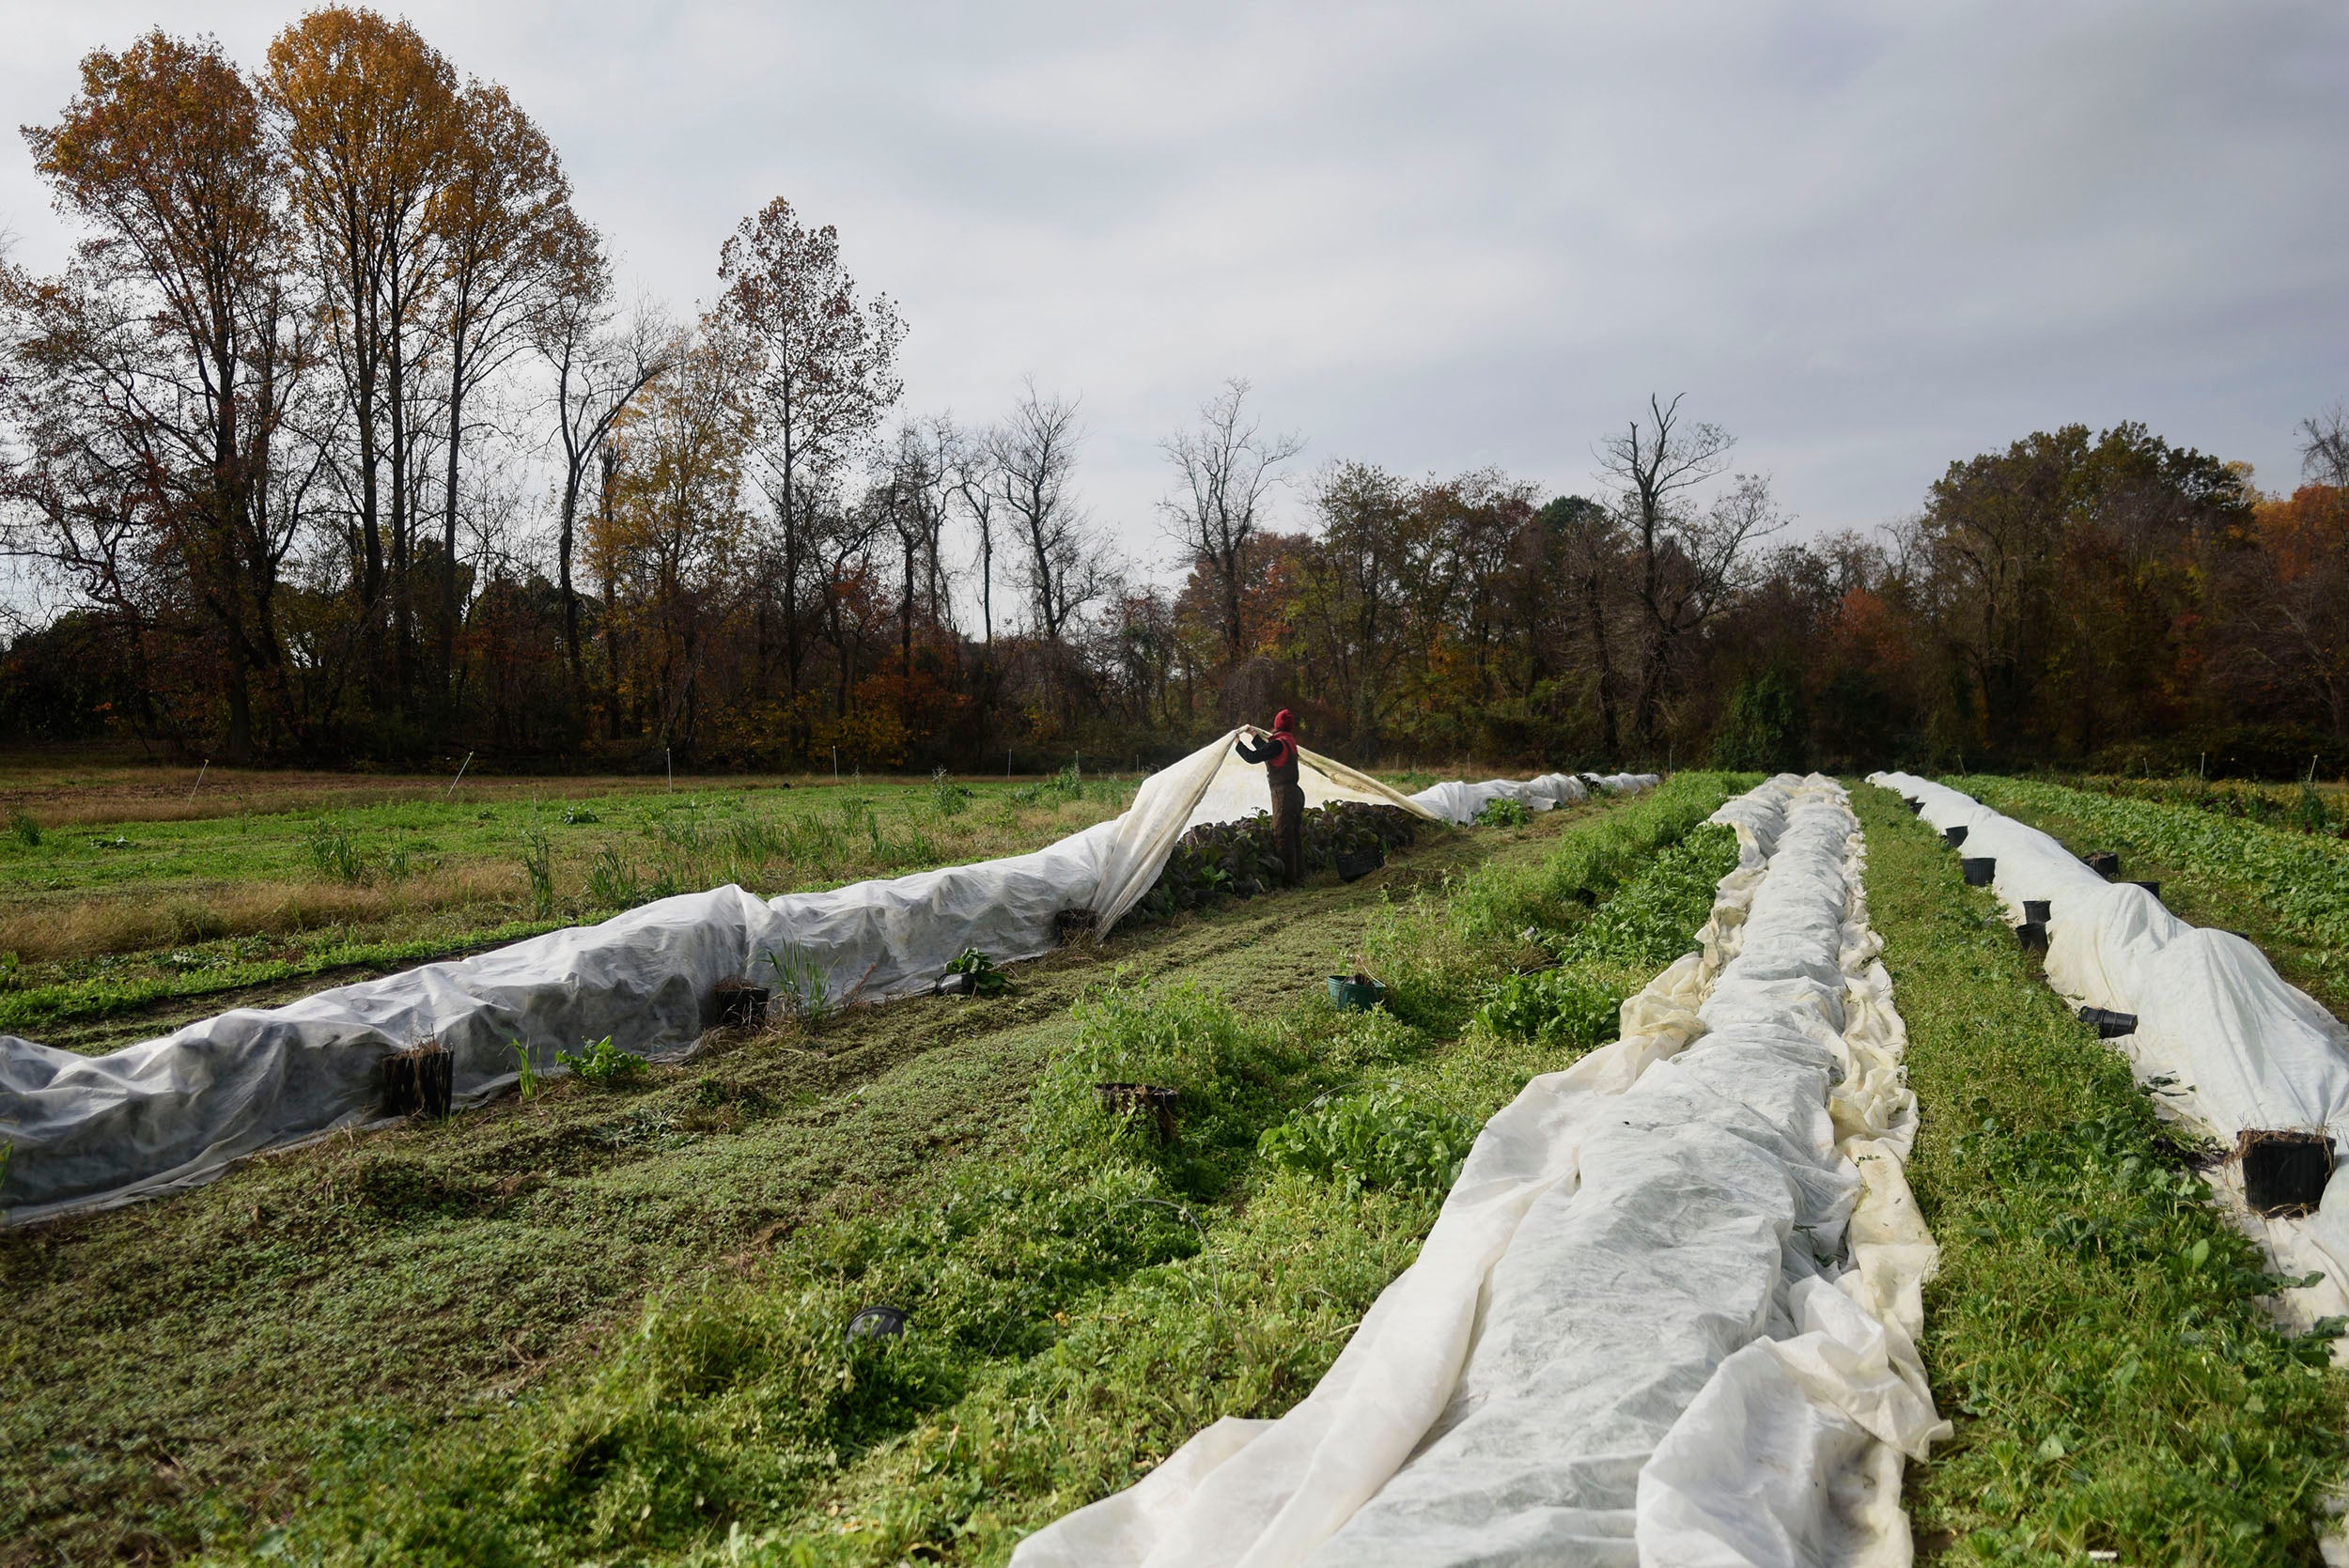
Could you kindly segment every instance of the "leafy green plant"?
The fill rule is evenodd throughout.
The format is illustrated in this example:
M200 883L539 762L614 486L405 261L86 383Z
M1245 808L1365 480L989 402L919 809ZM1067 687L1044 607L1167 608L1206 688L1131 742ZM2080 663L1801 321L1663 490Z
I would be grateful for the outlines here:
M589 1082L608 1086L632 1081L645 1074L648 1065L643 1058L616 1048L611 1035L590 1043L577 1056L557 1050L555 1061L558 1067L568 1069L574 1076Z
M946 965L946 971L951 974L967 974L972 976L972 994L985 997L1002 994L1010 987L1010 980L988 955L974 947L969 947Z
M28 848L39 847L43 840L43 831L38 821L27 812L20 809L11 812L8 822L8 833L22 846Z
M599 815L590 808L580 804L566 804L561 820L567 825L595 824L600 820Z
M1343 1182L1349 1197L1365 1189L1389 1188L1439 1192L1450 1188L1478 1133L1478 1124L1452 1109L1392 1083L1368 1093L1322 1097L1267 1131L1259 1138L1258 1152L1273 1164Z
M1531 808L1523 801L1504 796L1491 800L1478 812L1475 820L1480 826L1501 828L1521 827L1531 822L1532 815Z
M537 1090L538 1076L532 1050L523 1041L518 1040L510 1042L509 1048L516 1058L518 1066L518 1088L521 1099L527 1101L534 1097Z
M1616 1037L1622 996L1616 989L1572 969L1562 968L1524 974L1512 974L1491 985L1474 1017L1491 1033L1549 1045L1588 1048Z
M530 889L532 908L541 918L552 915L555 905L555 894L552 843L544 830L534 824L525 831L522 843L521 860Z
M322 875L354 885L366 880L366 866L350 832L330 820L322 818L313 824L307 838L307 849L314 864Z
M10 992L22 989L24 984L19 955L13 951L0 951L0 992Z

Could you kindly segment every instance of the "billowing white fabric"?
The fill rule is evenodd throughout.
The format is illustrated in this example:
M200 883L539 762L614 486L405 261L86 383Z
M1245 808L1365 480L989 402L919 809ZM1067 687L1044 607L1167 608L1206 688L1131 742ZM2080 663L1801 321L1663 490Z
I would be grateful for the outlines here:
M2046 975L2056 990L2076 1001L2136 1016L2136 1032L2115 1041L2168 1113L2229 1144L2244 1130L2325 1129L2340 1153L2349 1152L2349 1032L2316 1001L2283 980L2255 944L2231 933L2196 927L2179 919L2142 887L2107 881L2049 835L2003 815L1957 790L1903 772L1879 772L1870 781L1922 803L1921 819L1937 829L1968 828L1959 855L1994 858L1992 889L2018 923L2027 900L2048 901ZM2280 1272L2327 1276L2312 1289L2284 1293L2290 1316L2302 1322L2349 1312L2349 1188L2338 1170L2318 1214L2306 1219L2263 1219L2240 1206L2239 1173L2227 1166L2215 1182L2244 1227L2267 1247Z
M1088 908L1105 932L1148 892L1188 825L1252 815L1267 803L1262 771L1237 761L1234 731L1145 781L1127 813L1029 854L764 901L733 886L664 899L598 924L552 932L490 953L323 991L282 1008L234 1010L101 1057L88 1057L0 1034L0 1137L11 1145L8 1223L109 1206L210 1180L238 1157L377 1118L382 1057L429 1038L451 1051L456 1104L475 1105L515 1084L518 1043L548 1072L555 1053L609 1035L619 1048L646 1056L682 1052L714 1022L714 989L737 978L777 987L776 958L819 974L828 1002L875 1001L929 989L951 959L972 946L1003 962L1038 956L1060 941L1057 916ZM1305 752L1300 775L1310 803L1357 800L1433 815L1369 776Z
M1941 1435L1914 1347L1920 1286L1936 1255L1900 1175L1916 1112L1897 1068L1903 1037L1865 912L1857 827L1832 782L1782 777L1723 808L1742 845L1695 952L1624 1004L1621 1037L1563 1071L1536 1079L1482 1131L1418 1258L1379 1297L1315 1391L1278 1421L1218 1421L1134 1487L1079 1510L1021 1543L1018 1568L1198 1565L1906 1561L1899 1464Z
M1499 780L1474 783L1450 782L1436 784L1409 798L1429 814L1455 825L1470 823L1494 800L1516 800L1537 813L1578 802L1595 793L1628 793L1652 787L1660 781L1657 774L1579 775L1553 772L1523 783Z

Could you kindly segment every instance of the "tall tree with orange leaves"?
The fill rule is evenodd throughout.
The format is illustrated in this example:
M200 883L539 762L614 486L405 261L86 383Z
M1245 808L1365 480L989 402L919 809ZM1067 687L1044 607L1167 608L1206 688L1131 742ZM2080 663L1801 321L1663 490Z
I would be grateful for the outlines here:
M180 40L156 29L118 53L98 50L83 60L81 88L57 123L24 132L59 209L86 226L69 271L46 281L8 270L1 286L16 336L15 422L23 448L10 479L21 546L65 570L88 595L148 632L174 633L205 645L226 707L224 756L242 760L256 749L255 681L280 674L284 658L275 621L279 571L301 520L298 507L272 504L279 437L305 349L287 273L280 171L252 87L211 40Z
M360 539L360 598L372 631L387 601L391 612L389 687L377 694L397 710L410 696L413 606L409 575L415 533L415 378L430 306L444 283L443 247L432 219L445 189L459 177L463 120L455 70L412 26L368 10L332 7L308 13L271 42L264 88L288 171L292 210L311 257L358 452L350 478Z

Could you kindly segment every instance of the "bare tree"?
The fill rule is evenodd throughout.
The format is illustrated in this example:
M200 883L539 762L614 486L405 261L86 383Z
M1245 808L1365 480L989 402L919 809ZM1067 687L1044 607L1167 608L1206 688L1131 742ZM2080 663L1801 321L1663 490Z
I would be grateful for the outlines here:
M1678 414L1679 395L1668 403L1652 395L1646 418L1630 420L1625 434L1609 439L1598 451L1601 471L1614 482L1626 528L1642 634L1633 715L1633 737L1642 751L1653 753L1661 701L1678 643L1703 622L1689 615L1703 606L1719 607L1725 582L1748 544L1783 524L1770 521L1766 481L1739 482L1745 499L1719 517L1693 508L1690 492L1724 471L1735 438L1718 425L1684 422Z
M1294 435L1267 436L1245 406L1250 383L1235 377L1201 408L1198 428L1170 437L1161 447L1177 471L1178 490L1159 504L1188 558L1207 565L1215 582L1226 657L1236 662L1247 653L1247 629L1243 621L1243 592L1266 500L1282 479L1279 469L1303 450L1303 440Z
M460 458L465 446L468 397L526 348L536 318L559 305L558 288L573 281L566 260L578 222L568 210L569 187L552 145L501 86L474 83L460 96L460 123L451 180L435 195L432 217L445 254L441 330L446 345L446 408L441 597L437 642L443 702L454 690L454 637L459 615L457 555Z
M2349 487L2349 407L2338 402L2327 412L2305 419L2301 424L2303 475L2338 489Z
M1031 380L1008 419L991 439L998 493L1020 539L1021 574L1035 629L1049 644L1062 642L1072 619L1101 594L1112 573L1106 550L1089 536L1085 518L1068 484L1082 434L1075 402L1040 395Z
M953 491L972 524L978 549L979 592L984 646L992 647L992 568L996 544L994 515L1002 479L996 462L997 442L992 433L972 439L949 428L951 456L947 462Z
M798 585L822 547L817 536L822 514L840 511L839 484L849 465L863 453L903 388L894 365L906 328L886 295L863 301L843 264L834 227L807 228L786 199L778 198L741 225L721 252L720 278L726 286L711 316L741 339L752 360L762 483L773 510L780 559L775 563L784 625L786 676L793 693L799 691L803 642Z
M609 266L595 232L573 216L562 228L558 242L555 284L549 308L533 318L536 347L553 373L552 406L559 459L557 562L565 648L575 697L584 700L585 681L574 568L582 497L617 422L646 386L668 371L680 350L675 333L649 303L641 302L624 325L614 325ZM606 472L600 482L608 493L613 476Z

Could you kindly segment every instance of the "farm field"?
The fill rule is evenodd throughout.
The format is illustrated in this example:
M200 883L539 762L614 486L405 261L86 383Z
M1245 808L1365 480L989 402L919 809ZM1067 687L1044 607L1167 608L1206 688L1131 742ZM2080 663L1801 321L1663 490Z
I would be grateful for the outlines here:
M1965 887L1955 857L1887 790L1859 784L1851 793L1869 837L1869 904L1909 1034L1906 1068L1923 1111L1908 1180L1942 1250L1938 1276L1926 1287L1923 1356L1942 1412L1958 1429L1907 1485L1921 1551L1974 1562L2060 1563L2102 1550L2125 1562L2258 1563L2315 1560L2315 1538L2332 1525L2324 1501L2349 1474L2349 1380L2327 1366L2328 1341L2279 1335L2257 1300L2271 1284L2256 1250L2223 1220L2194 1168L2211 1155L2173 1144L2123 1058L2071 1015L2012 937L1988 890Z
M279 1002L317 988L600 917L658 896L732 882L767 896L1031 850L1122 811L1135 781L1065 773L1039 780L723 780L506 779L451 782L265 775L206 778L206 815L178 815L191 783L152 769L19 768L0 778L0 1029L82 1051L110 1049L234 1005Z
M1611 1028L1614 1002L1683 948L1735 853L1725 830L1694 831L1729 784L1692 774L1642 800L1558 811L1516 829L1441 835L1358 885L1323 885L1136 930L1019 969L1009 996L853 1011L815 1032L764 1032L610 1087L577 1079L444 1124L357 1136L254 1162L185 1197L0 1238L9 1301L2 1563L217 1546L417 1561L544 1560L717 1549L737 1522L789 1562L794 1539L852 1560L890 1561L919 1542L961 1560L997 1560L1020 1530L1136 1473L1225 1410L1278 1411L1308 1389L1366 1303L1410 1257L1474 1128L1532 1073L1563 1063ZM1182 1089L1186 1136L1171 1150L1091 1105L1092 1079L1145 1076ZM926 1331L883 1356L843 1349L837 1326L869 1298L909 1306ZM1388 979L1391 1013L1338 1014L1317 994L1322 974L1360 965ZM1513 970L1563 957L1531 981Z
M2139 798L2029 779L1976 776L1950 782L1995 809L2053 835L2077 854L2105 848L2121 854L2124 877L2160 881L2162 902L2189 923L2242 932L2258 944L2283 976L2340 1017L2349 1017L2349 841L2178 801Z

